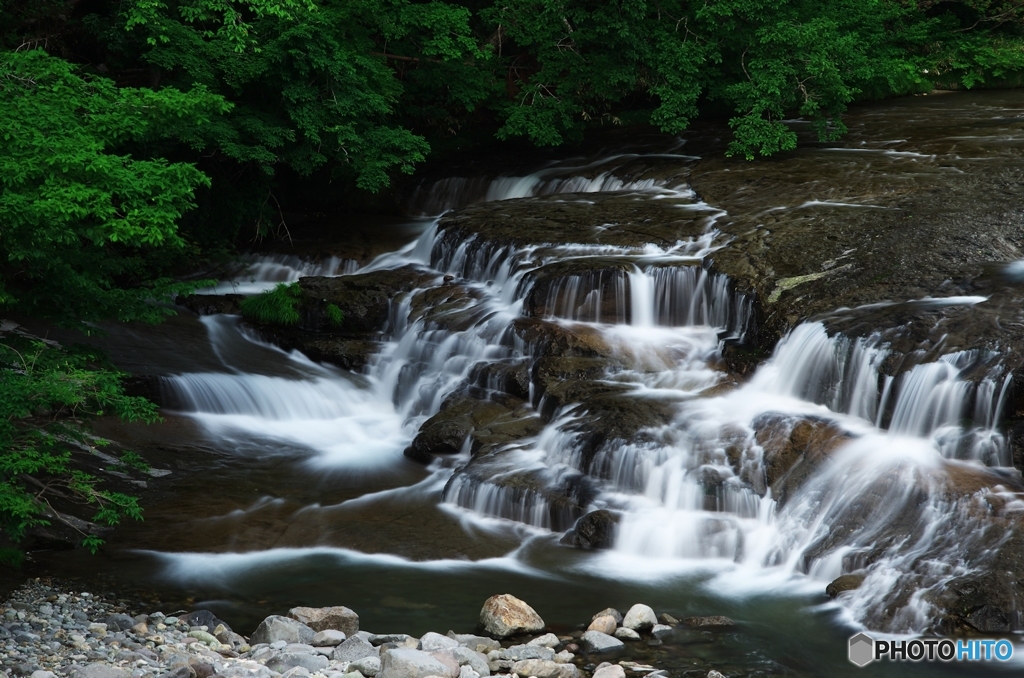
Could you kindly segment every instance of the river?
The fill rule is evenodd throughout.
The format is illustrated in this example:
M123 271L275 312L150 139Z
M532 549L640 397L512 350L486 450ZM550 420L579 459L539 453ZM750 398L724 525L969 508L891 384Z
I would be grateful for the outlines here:
M382 331L359 334L373 346L358 370L316 362L229 314L181 315L159 328L113 328L102 341L115 360L137 373L159 377L166 421L151 428L105 422L99 431L135 448L171 475L147 495L146 522L119 528L103 556L41 555L46 570L157 591L166 600L207 606L242 630L295 604L350 606L373 632L471 631L484 598L507 591L531 603L551 626L568 631L602 608L643 602L676 617L725 614L738 622L729 632L685 632L666 646L634 650L679 675L716 668L728 675L860 675L846 659L846 639L860 628L901 635L933 630L944 592L995 567L1023 506L1014 458L1016 335L1023 229L1003 213L1019 212L1024 92L990 92L914 98L862 107L851 114L848 137L754 164L724 159L714 128L676 139L645 134L562 155L531 171L491 176L457 173L421 183L406 208L423 216L371 222L380 244L348 257L323 234L345 232L345 222L309 235L302 254L254 255L249 270L205 293L254 293L302 277L415 276L415 283L391 299ZM601 508L617 517L610 549L580 550L558 544L580 515ZM871 667L879 675L977 675L977 666L907 664ZM444 450L422 433L467 421L471 431ZM824 594L827 583L849 571L864 575L862 586L833 600ZM402 454L422 447L428 466Z

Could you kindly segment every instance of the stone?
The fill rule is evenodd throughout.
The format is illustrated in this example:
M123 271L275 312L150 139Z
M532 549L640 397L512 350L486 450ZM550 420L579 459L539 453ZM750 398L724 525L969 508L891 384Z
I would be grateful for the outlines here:
M282 678L308 678L312 675L307 668L301 666L297 666L288 670L282 674Z
M317 654L313 654L302 652L282 652L265 663L270 670L282 673L292 668L300 666L305 668L313 673L326 669L330 662L327 658Z
M620 628L616 629L613 635L617 638L624 640L637 641L641 639L640 634L633 630L621 626Z
M624 668L621 666L616 664L614 665L610 664L595 671L592 678L625 678L626 674Z
M372 645L364 639L358 636L354 636L347 639L342 643L336 647L332 655L332 660L350 662L369 657L380 657L380 650Z
M271 615L262 621L250 638L250 644L254 645L262 643L270 644L281 641L288 643L294 642L299 643L310 643L315 633L313 629L301 621L278 615Z
M499 650L501 646L500 642L494 639L482 636L471 634L459 634L449 631L448 636L454 639L461 645L471 650L485 654L493 650Z
M547 633L528 642L527 644L531 646L540 646L552 648L555 648L562 643L554 633Z
M844 574L832 581L826 588L826 593L829 597L834 599L844 592L859 589L865 578L865 574Z
M379 657L373 656L369 656L351 662L346 669L346 673L357 671L367 678L372 678L378 674L381 668L381 661Z
M571 652L567 650L563 650L555 655L554 660L559 663L570 663L575 659L575 655Z
M381 668L377 678L427 678L431 676L437 676L441 678L455 678L457 673L452 671L448 666L425 652L410 648L392 648L381 653Z
M181 619L191 626L207 626L207 630L213 630L222 625L229 631L231 631L230 627L224 622L218 618L209 610L202 609L191 612Z
M670 626L662 624L655 624L651 630L651 635L657 639L662 640L674 634L673 628Z
M555 653L553 649L545 646L517 645L501 651L500 656L503 659L507 659L516 662L531 659L540 659L549 661L553 660Z
M461 666L470 666L479 676L488 676L490 672L487 656L464 646L458 646L449 650Z
M621 612L614 608L609 607L593 615L592 620L596 620L598 618L602 616L610 616L614 618L617 624L621 624L623 620L623 616Z
M459 642L455 639L433 632L428 632L420 638L420 648L424 651L429 652L450 649L459 646Z
M317 651L315 647L310 644L296 643L291 643L282 648L284 652L313 653ZM332 651L328 651L329 654Z
M716 670L712 669L707 673L706 678L728 678L724 674Z
M480 674L473 669L469 665L464 665L460 667L459 678L480 678Z
M635 604L629 610L624 617L622 623L623 627L631 629L635 631L642 632L650 630L658 621L653 609L646 605L640 604Z
M220 647L221 643L218 639L209 633L204 631L197 631L189 631L189 637L195 638L201 642L212 648L216 648Z
M339 645L346 640L346 634L340 631L333 629L328 629L323 631L319 631L312 637L311 645L315 647L333 647Z
M682 620L683 624L690 627L710 629L719 628L729 628L735 626L735 622L730 618L718 615L720 616L689 617Z
M108 617L105 622L108 631L123 631L131 629L136 623L135 619L125 614L115 614Z
M72 665L68 670L68 675L72 678L130 678L130 674L124 669L101 663L91 663L84 665Z
M460 662L450 650L442 650L430 652L428 654L449 668L453 675L457 675L460 671Z
M41 670L37 670L31 673L30 678L56 678L55 674L49 671Z
M298 607L289 610L289 616L307 625L315 631L321 631L329 629L339 630L349 636L354 635L359 629L359 616L352 610L343 606L333 606L320 608Z
M581 638L581 644L586 651L594 653L599 653L615 651L624 648L624 642L610 635L595 631L586 631Z
M585 514L579 518L573 528L566 533L560 541L561 544L587 550L611 548L614 544L619 515L608 510L602 509Z
M679 620L672 616L666 613L662 613L659 617L659 619L663 624L670 625L677 625L679 622Z
M609 615L605 615L595 618L590 624L587 630L597 631L605 634L614 635L617 625L615 618Z
M486 632L495 637L504 638L514 635L525 633L537 633L544 630L545 624L543 620L532 607L523 601L508 594L503 594L490 597L484 604L480 614L480 624Z
M553 661L536 659L519 661L514 663L512 669L514 673L522 677L551 678L578 678L579 672L575 665L557 663Z

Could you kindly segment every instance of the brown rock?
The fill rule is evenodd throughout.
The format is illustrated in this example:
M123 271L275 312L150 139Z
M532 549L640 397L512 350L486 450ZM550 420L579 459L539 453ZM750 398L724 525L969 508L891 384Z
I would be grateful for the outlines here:
M613 635L617 627L617 624L615 618L609 615L603 615L594 619L588 627L587 631L597 631L609 635Z
M826 588L826 593L829 597L834 599L842 593L846 591L854 590L860 587L865 578L865 574L844 574L832 581Z
M480 614L480 624L487 633L496 637L503 638L522 633L536 633L542 631L545 627L545 623L533 608L523 601L507 593L490 597L484 604Z
M334 606L321 608L297 607L289 610L289 616L317 631L332 629L340 631L350 637L359 631L359 616L352 610L343 606Z

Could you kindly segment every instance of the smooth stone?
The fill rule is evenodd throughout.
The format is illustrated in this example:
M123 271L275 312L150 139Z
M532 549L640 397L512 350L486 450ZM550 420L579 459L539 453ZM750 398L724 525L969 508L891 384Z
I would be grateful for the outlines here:
M635 631L642 632L650 630L654 625L658 623L657 618L652 608L646 605L640 604L636 604L631 607L624 617L622 623L623 627L631 629Z
M368 678L372 678L380 672L381 668L381 660L375 656L371 656L356 660L351 662L345 670L346 673L357 672Z
M590 623L587 630L592 631L597 631L609 635L614 635L617 625L615 618L609 615L604 615L596 618Z
M344 632L348 636L354 635L359 629L359 616L352 610L343 606L322 607L324 608L298 607L289 610L289 616L307 625L315 631L321 631L329 629L333 629Z
M262 621L250 638L250 644L254 645L262 643L272 644L277 642L309 644L315 634L314 630L307 625L294 619L278 615L271 615Z
M282 652L265 663L268 669L279 673L283 673L292 668L300 666L305 668L312 673L320 671L328 667L330 662L327 658L319 655L302 652Z
M173 616L163 618L163 623L168 626L172 626L177 624L180 618Z
M547 633L528 642L527 645L534 646L541 646L551 648L556 648L561 642L555 634L551 633Z
M623 620L623 616L621 612L614 608L609 607L593 615L592 620L594 620L602 616L612 616L615 620L617 624L621 624Z
M624 647L624 643L620 640L610 635L595 631L586 631L581 638L581 644L587 651L597 653L614 651Z
M338 661L351 662L368 657L380 657L380 650L372 645L364 639L358 636L354 636L347 639L335 648L332 657L333 661Z
M311 645L315 647L333 647L338 645L346 640L346 634L340 631L333 629L326 630L317 632L312 638Z
M640 634L633 630L621 626L620 628L616 629L613 635L617 638L624 640L637 641L641 638Z
M500 642L494 639L482 636L471 634L459 634L449 631L448 637L455 639L461 645L471 650L481 653L486 654L494 650L500 650L501 646Z
M195 638L209 646L209 647L216 648L220 647L221 643L216 637L205 631L189 631L189 637Z
M568 663L572 662L575 658L575 654L566 650L557 653L554 657L554 661L558 663Z
M464 665L460 667L460 672L458 678L481 678L481 674L478 673L468 665Z
M592 678L625 678L626 673L623 667L618 665L609 665L598 669L594 672Z
M282 678L309 678L311 674L308 669L302 666L297 666L288 670L282 674Z
M288 642L284 640L277 640L269 644L269 647L274 650L283 650L288 644Z
M426 652L451 649L451 648L458 647L459 643L457 640L434 632L429 632L420 637L420 649Z
M654 638L662 640L674 634L674 631L672 627L664 624L656 624L651 628L651 633Z
M490 671L487 656L463 646L457 646L449 650L461 666L469 666L477 673L481 676L486 676L490 675Z
M728 678L723 674L716 670L712 669L707 673L706 678Z
M310 653L316 652L316 648L310 644L296 643L290 643L282 649L287 652Z
M453 675L457 675L460 671L460 663L451 650L438 650L427 653L431 656L449 668Z
M427 653L416 649L402 647L389 649L381 653L381 670L377 678L427 678L431 676L438 676L442 678L455 678L458 672L454 672L446 665Z
M49 671L43 670L36 670L31 674L30 678L56 678L55 674Z
M533 659L537 659L549 661L553 660L555 653L552 648L543 646L518 645L502 650L499 657L515 662Z
M131 629L136 623L135 619L125 614L115 614L108 617L105 621L108 630L119 631L123 631Z
M533 659L514 662L512 669L514 673L520 676L527 676L539 678L578 678L579 672L576 666L572 664L562 664L547 660Z
M479 621L484 630L491 635L502 638L524 633L539 633L545 629L545 622L533 608L523 601L508 594L492 596L485 602L480 613Z

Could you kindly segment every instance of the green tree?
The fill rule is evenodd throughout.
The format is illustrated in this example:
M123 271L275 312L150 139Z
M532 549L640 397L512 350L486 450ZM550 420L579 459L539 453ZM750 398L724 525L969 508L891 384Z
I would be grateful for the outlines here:
M184 136L229 109L225 101L200 86L188 91L117 88L111 80L80 75L72 64L37 50L0 53L0 209L0 308L70 324L105 319L154 321L164 312L153 303L186 286L153 275L161 270L160 261L185 246L177 231L179 217L194 205L195 190L209 180L193 166L128 152L153 138Z

